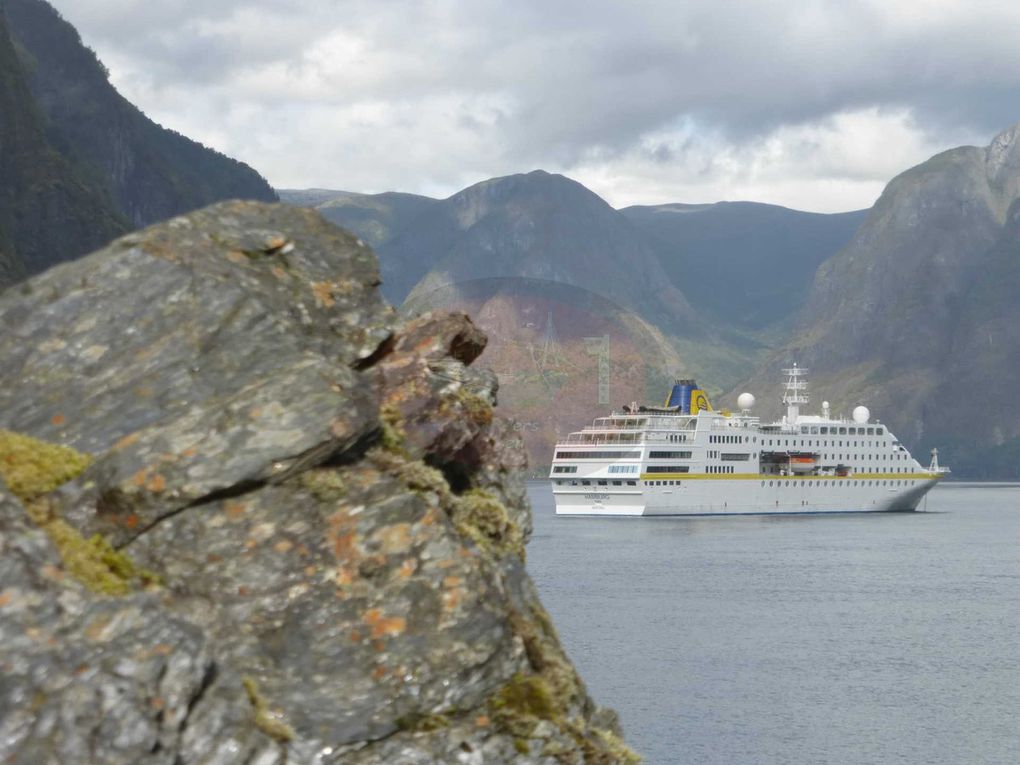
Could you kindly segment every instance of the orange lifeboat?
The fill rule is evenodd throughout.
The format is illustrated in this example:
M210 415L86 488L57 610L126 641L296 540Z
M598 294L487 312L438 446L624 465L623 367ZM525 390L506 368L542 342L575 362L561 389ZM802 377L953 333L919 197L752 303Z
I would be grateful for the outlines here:
M792 472L796 474L810 473L816 468L816 459L812 456L791 456L789 459L789 465Z

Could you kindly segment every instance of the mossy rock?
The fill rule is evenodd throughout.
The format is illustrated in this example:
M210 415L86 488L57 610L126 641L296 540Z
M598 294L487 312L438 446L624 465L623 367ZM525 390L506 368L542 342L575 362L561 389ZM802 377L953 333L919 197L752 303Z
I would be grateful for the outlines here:
M530 737L536 726L542 720L550 720L559 725L562 719L562 710L558 705L551 687L544 677L537 675L526 675L519 672L488 701L492 717L497 725L516 738L523 739Z
M314 495L318 499L326 502L342 499L347 493L347 488L338 470L330 468L315 468L301 474L299 480L302 486Z
M525 555L524 539L517 524L513 521L504 505L491 493L481 489L472 489L452 501L450 514L454 525L461 534L471 539L483 549L497 556L513 554L523 559Z
M49 443L24 435L0 429L0 475L12 493L26 503L52 491L62 484L76 477L91 463L91 457L68 447Z
M87 540L76 530L54 514L50 505L44 497L62 484L78 476L91 462L91 457L68 447L49 443L21 434L0 429L0 475L12 493L24 503L29 518L45 531L57 550L67 573L94 593L112 596L123 596L130 592L134 584L149 585L159 583L158 575L139 568L129 556L115 549L106 538L97 534Z
M246 676L241 680L254 711L254 722L257 728L265 734L278 741L285 743L294 739L295 733L293 729L277 711L271 709L267 701L260 691L256 679Z

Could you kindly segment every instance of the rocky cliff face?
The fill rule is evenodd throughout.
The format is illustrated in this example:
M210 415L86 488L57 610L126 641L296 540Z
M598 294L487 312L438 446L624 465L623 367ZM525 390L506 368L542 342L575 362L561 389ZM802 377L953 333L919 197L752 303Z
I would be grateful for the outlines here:
M15 162L27 169L19 175L5 171L2 177L6 199L0 198L0 227L16 245L23 272L36 273L57 262L76 258L131 228L142 226L227 198L276 200L275 192L253 169L153 123L118 93L108 81L106 70L73 29L45 0L0 0L0 38L0 98L18 100L20 113L31 112L34 127L47 151L43 161L37 147L25 145L25 132L12 129L10 116L0 117L0 162ZM0 277L0 287L13 280Z
M0 288L66 258L82 254L103 244L127 229L126 223L100 191L90 186L77 170L52 145L45 132L44 121L28 86L28 74L18 57L0 5Z
M494 415L495 377L471 367L486 339L464 315L427 315L403 324L379 297L377 263L364 245L309 211L237 201L219 205L118 240L101 252L56 268L0 296L0 476L0 583L0 760L27 763L347 763L624 762L634 759L620 741L613 714L594 705L564 653L523 566L530 519L521 479L522 449L506 423Z
M748 384L760 391L776 391L778 367L791 360L812 368L815 391L845 411L861 401L890 423L897 435L922 452L935 445L964 476L1020 475L1020 413L1008 382L1020 371L1020 335L1017 330L1014 286L1020 281L1018 250L1017 203L1020 189L1020 132L1020 125L998 135L988 148L963 147L942 153L892 180L850 244L820 267L792 339Z

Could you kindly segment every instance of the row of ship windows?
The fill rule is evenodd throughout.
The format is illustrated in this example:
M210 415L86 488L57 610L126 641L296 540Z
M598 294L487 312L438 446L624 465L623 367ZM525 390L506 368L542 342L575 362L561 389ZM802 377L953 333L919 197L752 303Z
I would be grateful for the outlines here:
M801 426L800 430L801 434L819 434L823 435L827 434L838 435L884 435L884 427L853 427L805 426Z
M842 479L838 484L831 481L796 480L792 482L792 486L804 485L813 486L816 482L818 486L828 485L845 486L843 485L858 486L896 486L907 485L912 486L916 484L916 480L902 479L861 479L852 478L848 479ZM784 480L773 481L761 481L761 487L772 487L774 483L778 487L791 486L790 480L782 481Z
M610 481L604 480L599 480L595 481L587 480L582 480L579 482L576 480L570 480L569 484L565 481L557 481L555 485L562 485L579 486L577 485L588 486L594 485L601 486L609 486L607 485L620 486L624 485L631 486L636 486L638 481L632 480L625 480L627 481L615 480Z
M814 440L801 441L797 439L793 439L793 447L816 446L830 446L830 441ZM767 443L763 438L763 446L791 446L791 439L769 439ZM856 440L851 443L848 439L845 444L847 447L868 446L863 440L859 445ZM843 440L837 441L833 440L831 446L844 446Z
M589 451L579 452L557 451L555 455L555 459L607 459L640 458L640 451Z
M750 454L748 453L720 453L717 451L710 450L706 453L708 458L717 458L723 461L747 461L752 458L757 458L757 453Z
M555 454L555 459L600 459L604 460L613 459L640 458L640 452L608 451L599 451L577 452L560 451ZM688 459L692 457L692 451L649 451L649 459ZM794 447L829 446L829 441L808 441L801 443L795 439ZM763 445L772 446L790 446L790 439L769 439L766 445L763 438ZM862 457L867 459L889 460L888 456L867 454ZM895 451L893 459L906 459L906 454ZM839 454L836 458L826 454L822 458L827 459L833 458L844 459L844 454ZM843 446L843 441L833 441L833 446ZM858 446L857 440L852 443L847 441L847 446ZM717 456L718 452L709 451L709 457ZM733 459L745 459L747 455L739 455ZM847 454L845 458L850 459L851 455ZM718 438L727 438L720 435Z
M645 467L645 473L688 473L690 470L689 466L673 465L658 465ZM633 474L638 472L638 465L613 465L608 468L609 474ZM706 467L705 472L710 474L727 473L735 473L734 466L724 466L710 465ZM567 466L557 465L552 468L553 474L576 474L578 466ZM866 470L870 472L878 472L884 470L896 473L905 473L911 471L906 467L899 467L889 468L870 466ZM732 461L748 461L749 454L723 454L720 459ZM833 455L831 459L842 459L844 455ZM829 459L828 455L824 455L825 459Z
M709 435L709 443L747 443L749 440L749 436L729 435ZM753 441L757 443L757 437L754 437Z

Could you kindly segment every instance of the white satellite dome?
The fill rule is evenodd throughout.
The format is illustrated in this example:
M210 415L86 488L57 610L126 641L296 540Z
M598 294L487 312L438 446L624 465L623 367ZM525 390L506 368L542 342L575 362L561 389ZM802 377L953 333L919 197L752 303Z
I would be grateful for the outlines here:
M742 410L750 410L754 405L756 401L755 396L749 392L745 392L740 394L737 401L738 407Z
M870 417L870 412L868 408L864 406L858 406L852 411L852 416L855 423L859 424L863 424L867 423Z

